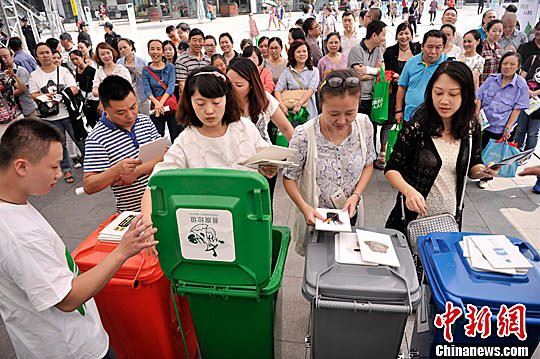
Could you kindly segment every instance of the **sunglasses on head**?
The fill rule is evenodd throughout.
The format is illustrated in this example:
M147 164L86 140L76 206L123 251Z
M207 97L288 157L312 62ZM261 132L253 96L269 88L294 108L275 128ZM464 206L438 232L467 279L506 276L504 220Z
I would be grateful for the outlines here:
M340 77L332 77L324 81L321 85L321 89L324 85L327 85L332 88L338 88L343 86L344 83L347 87L358 87L360 84L360 79L357 77L349 77L345 79L344 79Z

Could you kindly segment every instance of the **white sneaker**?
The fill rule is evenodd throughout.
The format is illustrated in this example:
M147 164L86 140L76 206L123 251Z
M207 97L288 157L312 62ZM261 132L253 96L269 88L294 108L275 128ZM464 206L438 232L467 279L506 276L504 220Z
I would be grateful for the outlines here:
M488 181L482 180L481 179L478 183L479 188L484 189L486 189L488 186Z

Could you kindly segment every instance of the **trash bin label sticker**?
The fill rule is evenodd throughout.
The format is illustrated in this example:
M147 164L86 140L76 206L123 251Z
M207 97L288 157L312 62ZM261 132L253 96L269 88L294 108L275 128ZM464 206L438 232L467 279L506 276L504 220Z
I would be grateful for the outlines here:
M179 208L176 212L181 251L184 259L232 262L236 260L234 241L233 222L231 212L226 210L196 209L191 209Z

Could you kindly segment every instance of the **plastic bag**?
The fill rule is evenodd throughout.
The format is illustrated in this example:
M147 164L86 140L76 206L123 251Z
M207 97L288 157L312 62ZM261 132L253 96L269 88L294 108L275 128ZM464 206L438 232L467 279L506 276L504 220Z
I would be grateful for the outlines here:
M520 152L516 144L510 143L507 141L490 139L489 143L485 148L482 153L482 159L485 164L492 162L496 163L506 158L517 154ZM502 166L498 173L498 177L504 177L508 178L515 177L517 172L518 166L518 161L510 165L506 165Z
M374 84L371 115L370 118L373 123L380 124L384 124L388 119L389 97L389 87L390 83L386 80L385 72L382 66Z
M402 128L402 123L398 123L393 125L389 131L387 144L386 151L386 159L385 157L386 162L388 162L390 158L391 153L392 153L400 132Z

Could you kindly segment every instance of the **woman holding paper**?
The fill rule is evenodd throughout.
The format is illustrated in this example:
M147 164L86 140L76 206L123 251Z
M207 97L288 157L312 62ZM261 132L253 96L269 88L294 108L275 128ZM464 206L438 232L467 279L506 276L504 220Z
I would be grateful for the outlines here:
M370 180L373 172L373 162L376 157L373 141L373 127L367 115L357 113L360 97L360 80L353 69L331 71L320 86L319 90L322 113L318 116L297 128L289 147L298 150L289 160L299 165L298 167L286 167L283 172L284 187L302 215L297 217L295 228L296 247L299 254L305 253L304 233L306 224L312 226L315 222L315 218L324 219L316 208L333 208L346 210L353 223L363 224L363 217L357 214L357 208L361 201L362 195Z
M261 136L258 129L250 120L243 118L239 102L229 79L214 67L207 66L193 71L188 75L177 112L177 121L186 127L176 139L165 155L163 161L156 165L152 174L168 169L195 168L215 168L245 170L253 170L240 164L248 159L261 150L269 145ZM142 210L145 219L150 220L151 207L150 194L148 188L144 194L142 201ZM258 172L270 179L277 174L277 168L272 166L259 166Z
M526 80L516 73L521 66L521 57L518 53L512 52L507 52L502 56L498 70L498 74L489 76L485 82L481 85L477 92L477 101L478 111L482 108L490 125L482 132L482 148L486 147L491 139L497 140L501 139L508 140L511 138L521 110L526 110L529 106L529 93ZM479 188L487 188L487 179L482 179L479 183Z
M475 112L474 92L474 83L471 71L465 63L448 61L440 65L433 75L427 86L424 104L415 113L411 121L404 124L392 154L385 168L385 177L399 192L396 203L387 220L386 227L395 229L405 233L409 222L418 218L448 213L455 215L457 223L461 223L461 208L458 208L462 198L466 175L474 179L497 175L497 169L488 168L482 163L481 150L480 130Z

